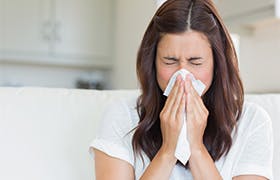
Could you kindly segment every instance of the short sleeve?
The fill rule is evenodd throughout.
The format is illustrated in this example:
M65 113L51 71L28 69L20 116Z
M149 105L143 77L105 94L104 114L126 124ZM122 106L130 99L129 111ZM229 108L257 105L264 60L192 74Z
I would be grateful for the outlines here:
M233 172L233 176L244 175L256 175L265 177L269 179L273 179L272 170L273 148L273 142L272 127L270 118L268 114L264 110L260 108L255 115L253 120L256 122L262 122L258 124L252 129L249 129L250 132L244 147L241 151L241 155L240 155L234 170Z
M93 147L103 152L112 157L120 159L128 162L133 166L134 164L133 151L131 143L132 135L131 136L132 126L131 119L128 106L125 103L125 102L119 99L114 99L107 105L103 113L100 124L98 128L97 133L95 138L90 145L90 151L94 158Z

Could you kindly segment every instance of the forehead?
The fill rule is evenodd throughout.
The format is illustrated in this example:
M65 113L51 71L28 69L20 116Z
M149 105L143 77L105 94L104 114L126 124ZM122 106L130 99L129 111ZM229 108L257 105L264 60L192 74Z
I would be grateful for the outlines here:
M160 40L158 44L158 49L159 51L172 52L183 52L181 51L188 52L195 52L206 53L211 50L211 46L209 42L207 37L202 33L195 31L186 31L186 32L178 34L174 34L168 33L163 35Z

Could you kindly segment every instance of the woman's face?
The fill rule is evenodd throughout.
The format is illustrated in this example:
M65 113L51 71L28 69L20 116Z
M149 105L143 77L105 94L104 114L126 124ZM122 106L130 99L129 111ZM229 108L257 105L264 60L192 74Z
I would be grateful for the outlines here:
M208 90L212 82L214 65L213 60L213 56L211 47L206 36L200 32L192 31L188 31L180 34L165 34L158 43L156 59L156 63L157 81L162 91L164 91L172 75L178 70L183 68L187 70L193 74L195 78L201 80L206 86L203 94Z

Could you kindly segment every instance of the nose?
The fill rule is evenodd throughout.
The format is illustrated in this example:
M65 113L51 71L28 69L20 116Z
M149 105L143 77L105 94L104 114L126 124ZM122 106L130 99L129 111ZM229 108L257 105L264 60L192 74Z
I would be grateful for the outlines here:
M188 69L187 64L185 61L180 60L179 63L178 70L183 69L188 70L189 72L189 67Z
M177 71L183 69L184 69L193 74L193 70L191 66L189 65L187 61L181 61L180 59L178 66Z

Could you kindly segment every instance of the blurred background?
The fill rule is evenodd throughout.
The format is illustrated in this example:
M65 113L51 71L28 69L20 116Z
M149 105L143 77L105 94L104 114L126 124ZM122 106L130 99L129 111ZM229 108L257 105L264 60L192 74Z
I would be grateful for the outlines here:
M156 1L152 0L0 0L0 86L33 86L67 88L100 89L133 89L138 88L138 84L135 71L136 55L143 34L150 20L157 8ZM215 2L233 37L238 54L241 73L245 87L246 93L280 92L280 7L280 0L216 0Z

